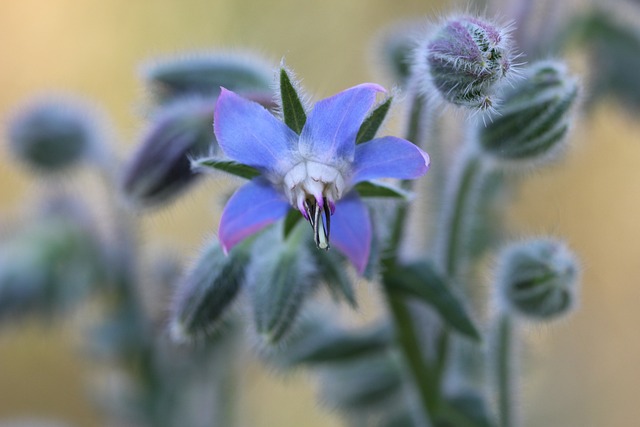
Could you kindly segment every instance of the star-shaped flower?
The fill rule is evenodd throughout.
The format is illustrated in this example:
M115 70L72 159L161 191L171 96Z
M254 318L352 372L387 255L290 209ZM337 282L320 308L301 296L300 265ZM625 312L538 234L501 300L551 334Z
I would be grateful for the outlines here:
M366 83L353 87L317 103L308 114L299 134L260 105L223 88L215 106L214 129L219 146L229 159L256 169L260 174L235 192L224 208L219 228L219 239L227 251L244 239L285 216L291 208L297 209L313 228L316 245L320 249L329 249L330 244L344 253L361 274L365 269L370 250L372 230L368 210L354 189L355 184L379 178L413 179L425 174L429 166L429 156L410 141L390 136L374 139L356 146L356 139L359 129L376 100L376 94L386 90L375 84Z

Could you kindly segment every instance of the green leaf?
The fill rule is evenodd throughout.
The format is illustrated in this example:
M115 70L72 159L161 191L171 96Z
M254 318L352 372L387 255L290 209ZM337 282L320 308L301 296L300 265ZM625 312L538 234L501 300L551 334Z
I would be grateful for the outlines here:
M391 400L402 396L403 390L403 381L400 368L394 358L387 353L377 353L368 357L357 358L347 362L332 365L330 369L323 370L321 380L322 386L322 397L330 404L337 408L349 411L366 411L379 409Z
M380 181L364 181L355 185L355 189L361 197L372 197L395 198L399 198L407 200L410 198L410 193L394 186Z
M260 175L259 171L253 167L238 163L234 161L230 160L221 159L213 157L201 158L192 161L191 165L192 169L202 169L209 168L218 170L247 179L252 179Z
M358 132L356 140L356 144L364 143L373 139L384 120L390 108L393 99L390 95L386 100L379 104L365 120L362 124Z
M436 272L433 266L428 261L419 261L405 266L399 266L395 269L388 272L384 275L384 282L389 291L402 295L420 299L433 307L438 313L444 322L460 333L475 340L480 340L480 334L467 313L463 303L451 290L446 280Z
M302 218L303 218L300 212L294 209L290 209L287 214L284 220L283 234L285 241L287 238Z
M344 299L353 309L357 308L357 303L352 281L346 270L344 257L335 251L323 251L313 248L311 251L315 260L322 278L333 298L337 301Z
M369 328L349 331L332 325L326 326L326 319L313 319L304 331L304 335L287 348L284 357L289 366L300 364L317 364L343 362L347 360L352 360L386 350L393 341L391 328L386 324L377 325Z
M467 392L445 397L441 404L438 419L435 425L439 427L495 427L495 424L490 417L485 401L477 394L472 392Z
M282 68L280 72L280 88L284 121L288 126L298 134L300 134L306 122L306 114L302 103L296 90L291 81L286 69Z

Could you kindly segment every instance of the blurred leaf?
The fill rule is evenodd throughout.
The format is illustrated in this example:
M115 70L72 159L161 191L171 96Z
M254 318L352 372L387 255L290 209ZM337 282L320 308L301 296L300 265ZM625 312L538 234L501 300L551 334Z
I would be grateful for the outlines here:
M440 407L440 415L436 423L437 427L496 427L489 414L486 403L478 394L471 392L466 392L451 396L445 397Z
M377 106L365 120L360 127L356 139L356 144L360 144L374 139L377 132L384 121L390 108L393 98L394 97L390 96Z
M402 380L399 368L391 357L387 353L383 355L357 359L352 362L334 366L325 370L322 377L323 389L322 395L333 406L346 410L373 410L384 411L388 403L402 391Z
M297 92L291 81L290 77L285 68L281 68L280 73L280 88L284 121L290 128L298 134L300 134L306 122L306 114L303 105Z
M391 328L386 323L359 330L344 330L333 325L326 326L326 319L315 319L306 321L310 324L303 328L303 335L286 348L284 358L288 365L335 363L367 356L388 349L393 340Z
M604 96L610 94L614 96L626 106L636 110L640 109L640 81L637 77L637 71L640 67L640 28L630 18L625 21L625 17L615 16L615 12L602 8L597 8L585 14L578 16L567 26L567 30L561 35L561 44L571 45L570 41L576 42L590 51L590 74L593 78L590 89L587 93L588 97L587 105L592 106Z
M221 159L213 157L209 157L207 158L201 158L192 161L192 169L201 169L210 168L225 172L246 179L252 179L260 175L259 171L253 167L238 163L234 161L230 160Z
M424 261L419 261L408 265L400 266L395 269L384 274L384 283L389 291L397 294L420 299L434 308L444 322L460 333L475 340L480 340L480 334L467 313L463 303L451 290L449 285L444 278L437 273L431 263Z
M380 181L364 181L355 185L355 189L361 197L372 197L393 198L397 198L407 200L410 198L410 193L396 187Z

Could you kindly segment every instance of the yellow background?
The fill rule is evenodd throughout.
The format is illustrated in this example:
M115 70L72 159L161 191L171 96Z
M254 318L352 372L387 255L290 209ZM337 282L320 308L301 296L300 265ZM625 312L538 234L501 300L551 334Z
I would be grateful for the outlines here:
M314 95L326 96L362 81L382 79L372 71L371 39L381 27L400 20L428 17L448 8L421 1L361 0L296 1L204 0L169 1L165 0L3 0L0 4L0 121L2 126L15 103L43 91L69 91L98 101L118 128L113 140L123 155L130 151L143 125L139 115L144 98L137 72L142 60L186 50L238 47L255 49L276 63L283 55ZM637 114L626 113L610 102L577 122L571 139L572 149L561 164L531 175L513 202L510 219L514 237L552 233L566 238L583 262L582 300L576 315L549 326L526 326L524 331L529 343L521 409L537 426L630 427L640 419L640 333L640 166L640 126ZM79 339L67 323L46 327L30 321L25 325L0 327L0 420L24 416L53 417L82 426L101 425L100 414L90 404L84 379L89 370L77 353ZM253 363L242 378L242 419L250 426L340 426L339 418L317 407L306 375L297 375L283 380L261 370ZM143 237L144 243L168 242L184 254L194 254L206 235L212 235L220 211L210 193L221 188L221 184L207 183L177 206L145 219ZM18 204L37 193L39 188L22 168L15 165L4 148L0 152L0 218L18 215ZM376 290L360 289L365 296Z

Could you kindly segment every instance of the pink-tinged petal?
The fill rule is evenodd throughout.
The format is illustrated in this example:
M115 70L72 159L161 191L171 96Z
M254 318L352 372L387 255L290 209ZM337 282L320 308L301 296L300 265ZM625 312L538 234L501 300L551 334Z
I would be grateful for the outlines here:
M247 237L261 230L284 216L290 207L284 197L268 184L253 180L238 189L229 200L223 211L219 228L219 238L225 251L229 251L234 246Z
M235 161L266 171L284 172L290 165L298 136L287 126L275 117L259 104L243 98L228 90L221 88L221 93L217 101L214 113L214 131L218 142L226 156Z
M331 229L330 244L345 254L361 275L366 268L370 252L372 235L370 218L367 208L358 196L354 193L350 193L338 202L336 208L335 213L331 218Z
M388 136L360 144L356 147L355 158L353 168L352 185L362 181L383 178L414 179L425 174L429 168L430 160L428 154L415 145L404 139Z
M358 131L366 116L375 101L376 93L386 91L380 86L375 84L367 83L353 87L317 103L309 115L301 133L299 145L300 151L305 157L329 164L339 159L353 160L356 139Z

